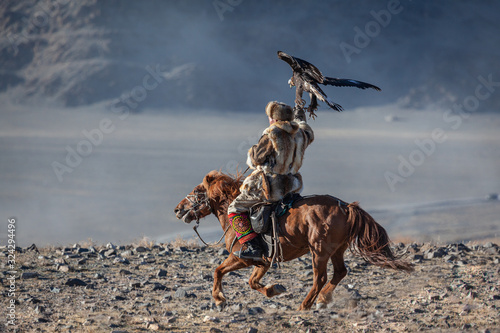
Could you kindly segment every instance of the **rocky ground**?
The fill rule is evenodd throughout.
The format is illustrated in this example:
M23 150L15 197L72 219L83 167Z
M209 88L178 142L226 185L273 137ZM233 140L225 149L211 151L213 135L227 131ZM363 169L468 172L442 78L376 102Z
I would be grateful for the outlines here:
M415 272L410 274L374 267L348 253L346 260L349 273L335 292L333 302L325 309L302 312L296 311L312 284L311 255L282 264L281 268L271 269L264 278L264 283L281 283L288 291L270 300L248 286L249 268L226 275L223 285L229 306L222 312L215 310L211 295L214 268L228 255L226 249L201 247L178 240L168 244L156 244L147 243L125 246L106 245L102 246L88 244L54 248L18 248L16 254L15 297L8 295L12 285L7 248L0 249L2 296L0 300L2 308L2 316L15 315L16 328L7 325L7 331L28 332L143 332L157 331L180 332L331 332L397 332L401 331L500 332L500 249L495 243L438 245L410 243L396 245L399 251L407 251L407 259L415 263ZM2 318L2 331L8 318ZM16 307L12 311L12 299Z

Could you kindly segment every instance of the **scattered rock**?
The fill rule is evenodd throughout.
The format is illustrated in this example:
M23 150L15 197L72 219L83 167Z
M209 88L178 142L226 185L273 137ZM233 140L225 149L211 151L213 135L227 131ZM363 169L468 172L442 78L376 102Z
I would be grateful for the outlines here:
M458 259L457 258L455 255L448 254L450 255L447 255L442 259L448 262L452 262Z
M430 250L426 252L425 257L427 259L440 258L447 254L447 252L445 248L441 247L439 248L434 250Z
M36 272L24 272L21 274L21 278L24 279L32 279L40 277L38 276L40 275Z
M36 245L34 244L33 244L26 248L26 251L32 251L38 253L39 253L39 251Z
M139 246L134 249L137 253L142 253L149 252L150 250L143 246Z
M203 322L220 322L220 320L218 318L210 316L206 315L208 316L206 316L203 318Z
M70 270L70 269L69 265L63 264L58 264L56 267L58 271L65 272L69 272Z
M85 248L79 248L75 251L79 254L90 252L89 249Z
M158 256L162 257L167 255L171 252L167 249L163 250L158 253Z
M152 284L153 288L152 286L152 291L163 290L169 290L169 288L168 288L164 285L160 283L156 283L156 282Z
M167 304L171 302L173 298L172 297L171 295L165 295L163 299L162 299L160 303L165 304Z
M264 309L260 307L252 307L248 309L248 314L251 315L255 315L265 313Z
M496 247L496 245L491 242L488 242L484 244L483 247L483 248L487 249L488 248Z
M159 278L166 277L167 275L167 271L162 269L159 269L156 275Z
M190 296L190 295L185 289L181 288L180 288L175 291L174 296L176 298L186 298Z
M117 256L113 261L114 264L119 263L126 265L130 264L130 261L128 259L124 258L120 257L122 256Z
M177 319L177 316L172 316L168 317L165 321L170 324L171 323L175 323Z
M75 278L69 278L65 283L65 285L70 286L86 286L87 284L87 283L79 279Z
M157 331L161 329L161 326L157 323L148 323L146 326L146 327L148 330Z
M117 248L114 244L110 243L109 242L106 246L107 249L111 249L115 250Z
M211 327L209 331L211 333L222 333L223 331L217 328L213 327Z
M137 281L133 281L131 282L130 282L129 286L134 289L141 288L142 286L143 285L139 282Z
M413 263L421 263L424 258L423 255L418 254L414 254L411 258Z

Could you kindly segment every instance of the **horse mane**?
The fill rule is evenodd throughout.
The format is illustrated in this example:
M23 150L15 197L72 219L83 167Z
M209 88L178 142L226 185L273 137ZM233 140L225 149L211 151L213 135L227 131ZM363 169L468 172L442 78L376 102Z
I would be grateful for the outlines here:
M236 175L225 174L219 171L210 173L205 177L205 181L208 183L207 190L207 195L211 198L217 198L221 201L228 201L230 202L240 194L239 189L243 181L244 175L237 171Z

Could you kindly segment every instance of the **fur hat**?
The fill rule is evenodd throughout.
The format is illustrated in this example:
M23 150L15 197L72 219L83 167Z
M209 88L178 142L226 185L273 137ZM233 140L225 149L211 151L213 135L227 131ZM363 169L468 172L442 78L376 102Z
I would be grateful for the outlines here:
M293 119L293 112L291 107L283 103L275 101L273 101L268 103L265 110L267 115L271 118L276 120L279 121L292 121Z

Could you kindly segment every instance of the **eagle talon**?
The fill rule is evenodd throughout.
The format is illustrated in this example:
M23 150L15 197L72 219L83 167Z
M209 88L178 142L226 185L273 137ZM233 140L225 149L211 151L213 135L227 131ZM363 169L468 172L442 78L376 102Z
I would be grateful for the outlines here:
M317 116L314 111L316 111L316 109L310 105L307 110L309 113L309 118L312 118L314 121Z

